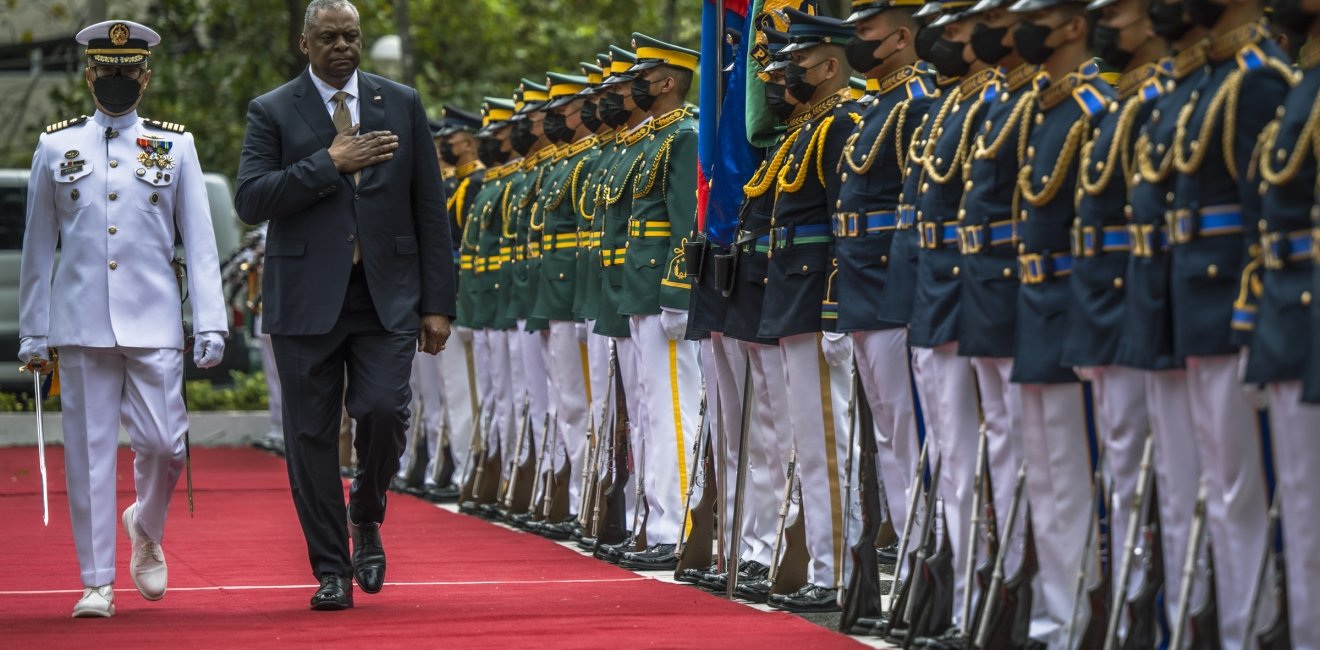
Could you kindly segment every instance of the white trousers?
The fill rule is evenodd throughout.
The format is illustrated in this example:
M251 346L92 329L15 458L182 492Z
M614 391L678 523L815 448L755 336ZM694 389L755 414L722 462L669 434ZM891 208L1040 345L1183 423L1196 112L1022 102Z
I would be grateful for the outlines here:
M594 432L596 439L591 442L594 446L603 436L607 436L612 432L609 427L613 404L609 404L610 395L610 384L614 379L610 371L612 342L609 337L599 335L591 332L593 321L587 321L584 325L588 333L586 342L588 370L587 374L588 390L588 430ZM581 502L581 489L591 489L591 486L582 486L583 477L576 469L570 475L570 490L580 496L573 501L572 507L576 508ZM597 467L602 467L603 458L596 458Z
M135 457L136 523L147 537L161 543L170 500L185 464L184 436L189 422L182 393L183 351L174 349L64 347L60 348L60 372L67 486L72 526L83 586L93 587L114 583L116 538L120 518L116 500L116 460L119 426L126 428Z
M933 467L936 459L942 458L938 497L943 503L945 516L944 528L953 553L954 579L955 584L953 622L961 626L962 611L960 606L967 588L964 569L969 549L967 545L967 527L971 517L980 419L977 407L977 392L976 379L970 358L957 356L957 342L952 342L933 348L913 348L916 381L926 418L927 434L933 440L927 452Z
M751 365L747 352L738 342L717 332L701 342L702 363L707 391L707 419L719 417L718 425L712 431L713 455L719 488L724 501L724 538L732 541L738 466L741 442L744 383ZM747 451L748 469L745 479L741 527L739 531L739 559L753 560L767 564L770 552L758 529L754 494L769 490L769 478L764 470L764 452L756 430L762 406L756 395L756 381L753 377L750 384Z
M682 519L682 503L693 461L691 447L697 436L701 380L697 344L688 340L672 341L666 336L661 325L660 314L630 317L630 328L639 363L638 374L646 418L643 434L644 489L647 509L647 542L652 545L677 543L685 525Z
M811 557L807 578L809 584L831 588L837 587L841 566L836 556L843 543L843 518L849 515L851 498L844 493L846 462L848 451L848 422L847 411L851 380L849 363L833 368L826 363L820 351L820 333L806 333L781 339L780 346L784 361L784 376L790 401L788 409L798 455L798 473L801 478L802 504L807 550ZM853 534L860 534L859 526L853 526Z
M482 403L483 433L488 456L493 456L497 450L502 454L501 458L506 459L512 455L513 421L515 412L512 368L508 338L509 331L485 329L474 333L474 348L478 380L478 388Z
M1009 544L1005 565L1005 576L1015 576L1021 564L1026 532L1025 517L1027 508L1021 503L1011 539L1002 540L1009 527L1008 516L1014 494L1016 475L1023 459L1023 443L1021 435L1021 386L1010 381L1013 365L1013 358L976 357L971 360L976 373L987 438L986 461L996 519L995 525L1002 542ZM985 555L984 546L980 554Z
M1110 482L1112 493L1108 504L1110 525L1112 585L1117 585L1123 560L1122 556L1128 533L1128 527L1135 500L1145 442L1150 425L1146 397L1145 375L1143 371L1120 366L1090 368L1094 410L1099 441L1104 450L1104 472ZM1143 577L1139 566L1134 561L1128 584L1128 596L1134 595L1141 586ZM1145 522L1138 521L1138 533Z
M1208 532L1212 542L1221 639L1225 650L1242 649L1251 598L1241 595L1253 585L1267 538L1267 501L1259 425L1255 408L1249 401L1238 378L1238 355L1222 355L1209 357L1189 357L1186 362L1193 429L1207 491ZM1274 609L1272 599L1263 599L1257 620L1269 620Z
M647 400L643 398L641 381L639 376L641 364L637 347L632 338L626 337L613 338L618 364L618 372L625 391L625 403L628 413L617 415L627 417L629 436L629 448L632 461L632 470L629 474L625 489L626 521L630 527L634 520L637 509L642 506L637 499L637 492L639 473L646 474L647 470L645 463L645 432L648 426L647 413ZM641 485L645 488L646 482L642 480Z
M443 411L441 429L448 431L449 445L454 464L454 481L458 482L467 470L467 453L472 443L474 408L476 401L472 392L475 381L470 375L468 359L473 352L474 343L471 330L467 328L456 328L456 334L450 338L445 349L438 354ZM428 482L437 480L441 453L433 453L426 474Z
M917 418L921 416L915 410L906 328L895 328L881 331L858 332L851 334L856 365L874 419L880 475L884 485L892 524L897 531L902 531L909 514L907 510L920 449L917 433Z
M1165 575L1165 603L1167 620L1175 622L1179 606L1179 587L1201 475L1200 457L1195 451L1197 442L1192 428L1193 421L1185 369L1145 372L1145 383L1151 429L1155 442L1155 466L1159 500ZM1205 596L1206 574L1200 571L1193 581L1192 602L1199 607Z
M1087 525L1094 512L1090 483L1091 474L1082 384L1021 384L1023 440L1027 469L1025 489L1028 500L1039 565L1040 587L1034 597L1043 601L1047 622L1039 626L1033 622L1031 637L1046 642L1051 650L1062 650L1067 643L1065 628L1073 612L1076 577L1082 559Z
M1320 648L1320 629L1315 620L1315 614L1320 611L1320 526L1315 515L1320 508L1320 482L1313 473L1320 465L1320 406L1301 403L1301 381L1269 384L1272 441L1275 460L1276 490L1282 490L1281 508L1286 564L1291 640L1294 648L1301 650L1315 650ZM1267 619L1258 618L1258 626Z
M255 317L256 342L259 349L263 372L268 390L268 404L271 421L271 428L268 436L278 437L282 440L282 422L281 391L278 374L276 370L274 354L269 335L262 333L262 316L259 312Z
M787 483L786 470L792 444L792 431L787 387L784 381L783 356L778 346L738 341L738 348L746 353L752 372L753 387L756 403L753 410L754 426L749 437L749 465L748 492L744 502L745 516L754 520L754 542L743 553L743 557L769 566L773 560L774 543L778 532L778 510Z
M413 397L411 405L412 422L405 439L405 446L401 455L398 477L406 479L420 455L419 444L425 444L428 464L424 471L425 484L434 485L433 464L439 454L440 433L444 407L443 396L443 378L439 357L418 351L413 357L410 384Z
M578 340L578 323L570 321L551 321L546 346L549 359L548 365L550 392L554 415L556 436L553 466L555 472L561 472L567 465L569 472L569 510L576 510L580 494L580 470L585 460L587 444L587 411L591 395L591 384L587 379L589 368L587 344Z
M535 459L539 453L550 408L547 373L544 361L544 331L525 332L526 321L519 318L517 327L509 332L510 355L512 368L516 426L512 437L510 449L518 450L518 427L523 425L521 419L525 400L530 428L522 443L521 450L516 452L516 464L523 464L530 458ZM511 457L505 457L506 466Z

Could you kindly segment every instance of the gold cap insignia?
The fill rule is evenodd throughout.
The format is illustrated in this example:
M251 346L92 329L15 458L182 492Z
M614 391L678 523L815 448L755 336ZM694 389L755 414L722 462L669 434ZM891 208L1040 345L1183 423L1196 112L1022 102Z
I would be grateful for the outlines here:
M109 31L109 36L112 44L116 46L123 46L128 42L130 34L128 26L123 23L117 23L112 25Z
M77 158L79 154L78 150L70 150L64 153L65 158L71 160Z

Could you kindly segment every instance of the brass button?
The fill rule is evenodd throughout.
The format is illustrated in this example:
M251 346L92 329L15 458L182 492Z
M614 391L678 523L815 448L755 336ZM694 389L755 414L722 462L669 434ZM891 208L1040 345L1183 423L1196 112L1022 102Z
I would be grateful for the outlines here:
M843 172L840 177L842 182L847 182L849 177L848 172Z
M807 265L803 265L802 268L802 272L808 272L809 270L809 266Z
M881 263L883 264L887 264L888 260L888 259L887 255L882 255L880 259Z
M558 279L562 280L565 279L565 275L564 273L560 273L559 275L558 273Z
M118 264L116 260L111 260L108 265L111 270L114 270L118 268Z
M768 285L768 277L762 279L763 286L764 285Z
M1025 254L1025 252L1026 248L1024 243L1020 243L1018 247L1018 250L1019 254Z
M952 275L957 278L960 274L960 267L956 266L952 268Z
M1166 194L1166 202L1171 203L1175 200L1175 196L1173 192L1169 192L1167 193Z
M109 235L113 235L117 233L117 227L113 226L109 226L108 231Z
M112 168L117 168L118 164L118 160L110 160L108 165Z
M927 183L923 183L921 187L921 190L923 193L928 191L929 189L929 184Z
M1310 291L1303 291L1300 297L1300 301L1301 305L1306 306L1311 305L1312 295Z
M1012 269L1007 267L1002 270L1002 275L1006 278L1010 278L1012 275Z
M964 187L965 191L973 189L973 181L969 180L968 180L964 183Z
M1212 278L1216 278L1219 273L1219 269L1217 265L1212 264L1207 267L1206 273L1208 277Z
M652 265L656 264L656 259L652 258L649 260L649 264L653 264Z
M494 285L494 289L498 290L499 288L500 290L500 285L501 284L497 283Z
M625 248L629 248L630 244L630 242L625 242Z
M1123 278L1118 277L1113 280L1113 285L1115 289L1122 289L1124 285Z
M135 171L137 176L141 177L145 176L145 169L141 168L140 168Z
M109 200L113 201L117 199L117 193L115 192L111 192L108 196Z
M1044 119L1044 118L1043 114L1038 113L1035 117L1035 124L1039 125L1043 123Z

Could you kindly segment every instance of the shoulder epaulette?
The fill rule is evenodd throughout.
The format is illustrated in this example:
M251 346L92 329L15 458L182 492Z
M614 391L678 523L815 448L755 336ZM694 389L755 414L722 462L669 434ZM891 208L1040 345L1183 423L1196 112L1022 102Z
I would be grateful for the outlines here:
M1105 111L1108 107L1109 103L1096 87L1089 83L1082 83L1072 91L1072 95L1082 109L1089 117L1093 117Z
M143 122L146 126L158 129L179 133L186 133L186 127L181 124L150 119L144 119Z
M84 115L79 117L65 120L47 126L45 130L46 133L52 133L74 126L81 124L88 120L88 116Z
M925 77L914 77L906 83L905 88L909 99L914 99L931 95L931 91L927 86Z

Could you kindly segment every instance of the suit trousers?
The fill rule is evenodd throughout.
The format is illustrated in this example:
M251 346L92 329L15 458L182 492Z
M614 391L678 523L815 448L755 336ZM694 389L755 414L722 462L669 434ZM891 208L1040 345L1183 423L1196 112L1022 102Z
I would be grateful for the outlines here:
M476 360L472 355L473 337L470 328L457 327L444 349L437 356L439 363L442 414L441 431L447 431L449 447L453 461L455 482L466 473L466 453L472 442L474 401L472 392L475 380L470 378L469 359ZM442 463L442 453L433 453L426 473L427 481L433 483L437 482Z
M1159 501L1165 576L1165 608L1168 621L1175 621L1180 606L1178 586L1186 555L1192 518L1201 478L1201 466L1192 425L1193 420L1186 371L1181 369L1145 372L1146 400L1153 407L1148 410L1152 434L1155 440L1155 467ZM1205 597L1208 576L1203 569L1194 578L1190 611L1197 611Z
M127 430L133 451L137 525L147 537L161 543L171 497L185 464L184 436L189 424L182 393L183 352L175 349L64 347L60 349L59 368L62 398L66 477L72 527L83 586L92 587L114 583L116 536L119 519L116 501L116 457L120 424Z
M737 341L738 348L745 353L752 370L753 394L755 400L753 426L749 436L749 472L747 494L744 498L745 516L754 519L753 545L742 556L769 566L772 562L778 522L777 513L787 483L786 470L792 444L792 429L789 418L788 392L783 380L783 357L778 347L751 342Z
M1299 380L1269 384L1271 421L1276 472L1276 490L1280 490L1286 567L1291 639L1294 648L1309 650L1320 648L1320 629L1311 616L1320 609L1320 529L1315 514L1320 507L1320 483L1312 473L1320 466L1320 406L1301 402L1302 384ZM1269 619L1258 618L1258 625Z
M1254 404L1250 402L1239 379L1239 355L1220 355L1204 357L1189 357L1186 362L1193 429L1207 491L1208 532L1213 545L1214 570L1222 644L1226 650L1243 648L1251 597L1242 595L1244 586L1253 585L1267 538L1268 507L1259 422ZM1262 599L1258 620L1269 620L1274 610L1273 599Z
M674 341L665 335L659 314L630 317L630 328L638 362L637 375L640 382L640 400L644 402L645 419L642 460L647 512L647 542L652 545L677 543L687 522L682 521L682 500L692 463L691 445L696 440L701 380L696 342L684 340Z
M1048 618L1040 623L1033 620L1030 637L1046 643L1051 650L1063 650L1066 644L1066 628L1073 611L1077 571L1081 564L1088 520L1094 511L1089 479L1091 474L1084 403L1084 386L1078 382L1057 384L1022 384L1022 430L1027 469L1025 492L1031 508L1030 514L1039 564L1040 588L1035 590L1035 598L1042 600Z
M932 441L928 453L933 468L936 459L942 458L938 497L944 504L945 521L943 528L948 537L953 557L954 576L953 621L955 625L962 625L961 603L968 588L964 568L968 557L967 526L971 516L979 427L976 378L970 359L958 356L956 340L933 348L913 347L916 383L921 395L928 435Z
M587 444L587 412L591 396L591 385L587 378L589 367L587 344L578 339L578 323L570 321L550 321L546 348L550 362L547 366L550 384L550 394L553 404L556 440L554 444L553 467L556 473L568 468L569 510L575 512L580 496L580 471L585 459Z
M360 264L353 271L339 319L327 334L272 336L283 391L286 458L294 502L305 537L313 573L347 576L351 573L346 517L358 523L383 523L389 480L397 473L410 417L410 372L416 344L417 330L393 332L384 329L377 316ZM342 408L356 421L354 444L358 461L346 509L338 466L338 441Z
M798 472L801 479L801 510L804 521L807 550L811 557L807 578L808 583L833 589L838 583L841 566L837 557L839 550L853 540L843 540L843 519L851 511L849 495L844 494L846 460L848 453L848 397L851 386L851 363L831 368L820 351L820 333L806 333L781 339L780 346L784 362L784 379L789 396L788 411L798 455ZM854 535L860 535L860 526L853 526Z
M873 416L878 450L878 466L888 500L890 519L896 531L902 531L909 514L907 510L920 450L917 432L917 414L915 406L906 328L851 333L857 369Z

